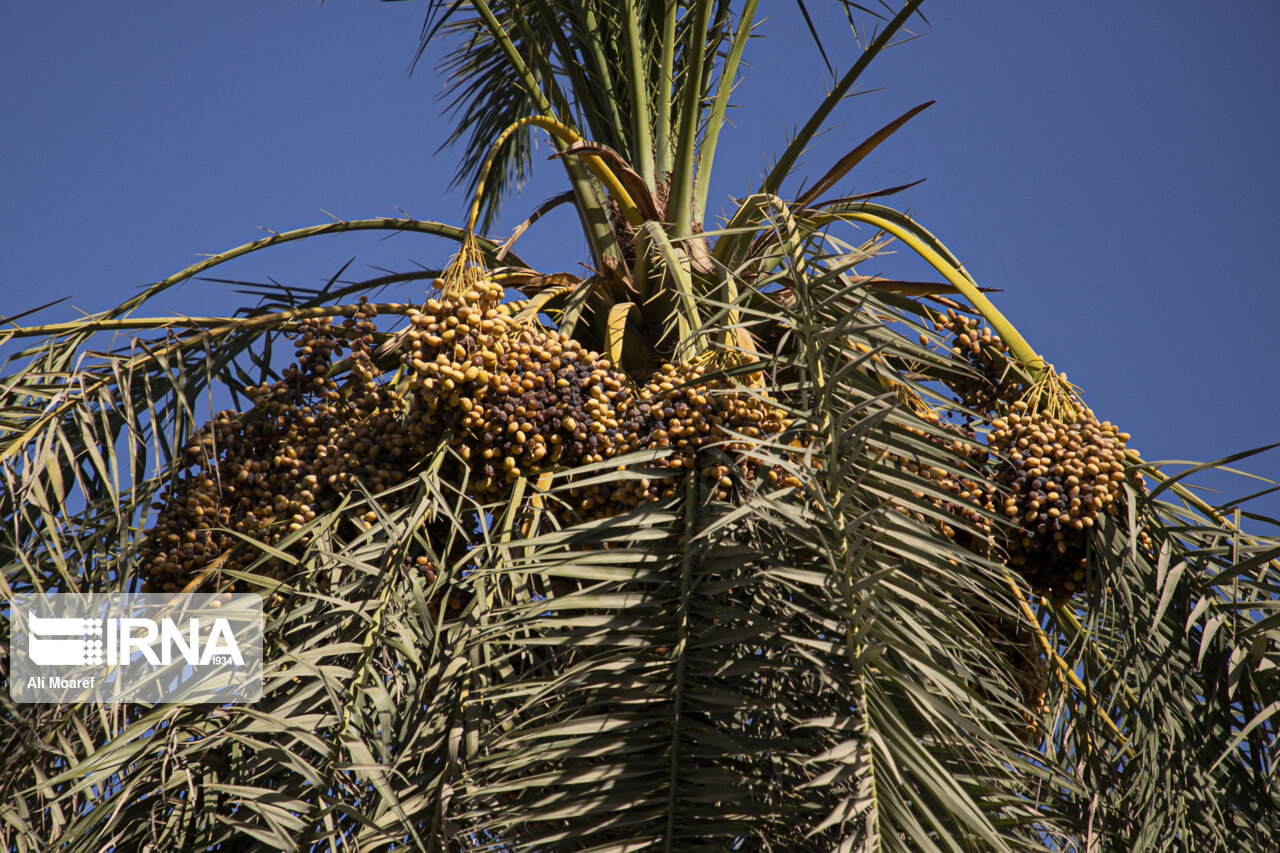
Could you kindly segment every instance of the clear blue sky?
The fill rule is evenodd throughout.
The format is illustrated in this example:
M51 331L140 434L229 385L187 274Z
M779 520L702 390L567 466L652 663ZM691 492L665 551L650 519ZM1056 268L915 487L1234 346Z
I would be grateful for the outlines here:
M870 132L918 102L939 100L858 169L843 189L864 190L926 178L927 182L897 199L957 253L982 284L1003 289L996 302L1037 348L1084 389L1092 408L1134 434L1134 445L1149 459L1209 459L1280 439L1280 383L1276 379L1280 281L1274 257L1280 177L1275 152L1280 132L1280 2L1059 2L926 2L927 34L882 56L864 83L871 92L848 102L808 162L814 177ZM218 0L204 3L110 2L0 3L0 314L11 314L56 297L74 297L43 317L62 320L72 309L101 310L197 258L263 236L254 226L283 230L326 221L322 208L346 219L395 214L397 206L417 217L461 222L466 199L444 193L455 161L449 152L431 157L448 132L430 62L407 77L425 7L419 3ZM802 27L765 24L740 89L734 127L723 136L712 200L758 185L767 155L785 147L785 130L804 119L823 93L822 69ZM277 249L221 270L231 276L314 286L354 255L353 271L441 264L450 248L425 238L359 236ZM552 216L522 238L520 252L545 270L574 269L586 258L569 216ZM235 303L224 286L194 281L164 307L192 314L227 312ZM507 227L563 186L559 166L547 162L509 211ZM822 22L829 49L843 68L852 55L847 34L834 19ZM1244 465L1280 480L1280 450ZM772 0L763 6L790 20L792 3ZM887 271L924 277L925 269L885 263ZM1271 497L1264 509L1280 516L1280 499ZM1236 495L1253 489L1232 481Z

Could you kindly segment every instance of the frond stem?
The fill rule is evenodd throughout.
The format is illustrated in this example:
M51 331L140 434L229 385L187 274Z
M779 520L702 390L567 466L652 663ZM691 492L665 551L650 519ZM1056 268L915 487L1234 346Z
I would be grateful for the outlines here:
M491 146L480 170L467 220L466 229L468 233L474 233L488 176L501 149L513 134L530 125L543 129L565 144L570 145L583 141L582 137L568 125L544 115L521 118L503 131ZM586 165L601 182L611 197L615 200L632 227L643 224L643 218L634 201L616 176L599 156L588 154L583 156Z
M710 188L710 177L719 134L723 124L738 67L752 28L758 0L748 0L739 16L738 26L729 52L721 66L716 95L709 113L703 138L698 154L698 162L695 174L697 182L693 189L692 216L698 221L705 221L707 199Z
M107 316L125 315L157 294L220 264L269 247L321 235L370 230L413 232L446 238L462 242L468 233L462 229L437 222L409 219L376 218L360 220L340 221L283 232L213 255L169 277L148 286L142 293L109 312ZM498 246L491 241L477 238L477 244L488 254L496 253Z
M133 331L199 328L204 330L200 337L212 337L234 330L244 330L273 326L277 323L325 316L348 315L362 307L355 304L292 309L256 315L249 317L190 317L182 316L151 318L117 318L92 317L81 321L19 328L0 332L0 339L41 336L58 337L71 334L107 331ZM370 303L365 306L386 314L403 314L418 306L408 303Z
M1009 348L1010 353L1023 365L1038 376L1048 369L1048 365L1009 321L973 282L970 278L912 231L879 215L869 212L852 210L818 216L819 221L826 219L841 219L865 222L896 237L944 276L953 287L980 312ZM912 222L904 216L905 221Z
M655 146L657 159L655 166L657 179L664 179L668 177L672 167L671 161L673 155L671 135L672 92L674 85L674 63L675 41L679 3L674 0L665 0L662 39L660 49L659 78L656 82L659 89Z
M652 191L656 186L654 167L653 134L649 119L652 108L649 96L649 89L644 71L644 54L640 43L639 20L639 11L636 7L636 0L625 0L623 11L623 24L624 46L632 100L631 109L631 121L634 149L632 154L638 173Z
M1002 569L1007 583L1024 616L1032 627L1041 649L1049 660L1054 663L1062 679L1086 700L1090 706L1118 739L1128 758L1133 760L1137 756L1118 726L1100 706L1097 699L1065 660L1056 652L1022 592L1015 581L1006 569Z
M676 792L679 778L680 738L683 725L683 714L682 707L689 624L693 539L695 524L697 479L691 471L686 477L685 504L685 521L681 557L680 602L678 614L677 634L673 649L676 659L675 687L673 698L673 718L669 770L666 837L665 850L670 853L675 829Z
M710 13L710 3L697 3L691 13L695 20L686 32L688 42L685 46L684 88L681 92L679 124L675 141L675 159L671 176L670 199L667 212L667 219L677 237L691 232L692 218L693 183L701 176L695 175L695 154L703 93L699 89L706 53L706 31Z

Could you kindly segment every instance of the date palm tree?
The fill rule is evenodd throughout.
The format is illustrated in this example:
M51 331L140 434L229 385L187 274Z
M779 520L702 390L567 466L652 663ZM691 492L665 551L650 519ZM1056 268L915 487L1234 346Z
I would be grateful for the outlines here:
M1238 506L1215 507L1135 452L1029 344L937 237L881 200L905 188L842 198L836 189L863 158L927 105L914 107L798 187L797 163L874 58L920 22L918 0L876 14L844 2L860 51L814 42L840 69L762 181L713 223L706 213L717 142L761 4L680 0L432 2L419 54L440 57L463 155L457 179L475 198L463 226L408 219L343 221L273 236L208 258L104 313L61 324L5 325L0 343L11 347L0 384L0 549L5 591L230 590L260 593L267 607L265 696L254 705L5 706L0 832L9 850L760 850L1270 850L1277 840L1275 601L1280 540ZM259 285L260 303L226 317L145 318L155 296L227 261L287 242L360 229L411 232L457 241L458 254L439 268L308 290ZM529 267L515 241L557 204L575 208L592 258L588 276ZM535 134L549 134L567 187L509 235L486 235L511 188L529 172ZM921 261L924 281L895 281L859 272L892 239ZM297 362L272 355L293 339Z

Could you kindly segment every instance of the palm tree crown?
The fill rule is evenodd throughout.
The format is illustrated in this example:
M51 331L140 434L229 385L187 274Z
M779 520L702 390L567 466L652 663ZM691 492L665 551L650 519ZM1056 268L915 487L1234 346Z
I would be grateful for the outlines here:
M29 341L8 359L0 386L0 553L7 592L233 590L261 594L267 610L265 695L256 705L7 706L1 830L11 850L282 849L1266 850L1276 847L1274 578L1280 543L1231 519L1149 463L1026 341L940 240L882 199L906 188L840 198L848 172L928 104L914 107L847 153L805 189L789 189L799 159L873 59L920 20L918 0L877 15L845 2L861 45L762 180L717 223L706 216L717 142L761 4L683 0L432 3L419 56L439 55L462 157L457 179L475 198L463 226L408 219L346 221L272 236L182 270L114 309L73 323L0 329L0 343ZM441 268L306 291L267 289L263 303L226 318L149 319L137 315L158 294L227 260L314 235L358 230L408 231L456 240L459 253ZM530 268L515 241L554 204L573 204L593 259L587 276ZM550 135L568 187L506 238L483 233L530 166L535 133ZM859 272L892 239L923 261L935 282L898 282ZM427 299L378 300L383 288L426 281ZM91 349L106 330L130 335L125 349ZM231 400L226 410L198 415L213 391Z

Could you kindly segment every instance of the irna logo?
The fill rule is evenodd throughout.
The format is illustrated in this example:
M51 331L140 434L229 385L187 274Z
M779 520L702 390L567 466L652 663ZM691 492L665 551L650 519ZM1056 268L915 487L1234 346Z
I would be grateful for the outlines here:
M190 594L57 594L17 596L11 603L10 694L18 702L49 702L232 703L257 701L262 691L262 605L259 596L223 594L219 596Z
M89 619L58 617L42 617L28 613L27 618L29 632L28 647L31 662L41 666L114 666L123 661L131 661L135 650L153 666L169 665L179 656L186 664L199 665L233 663L243 667L244 659L228 618L213 618L209 631L202 633L198 616L188 619L185 628L172 619L123 618Z

